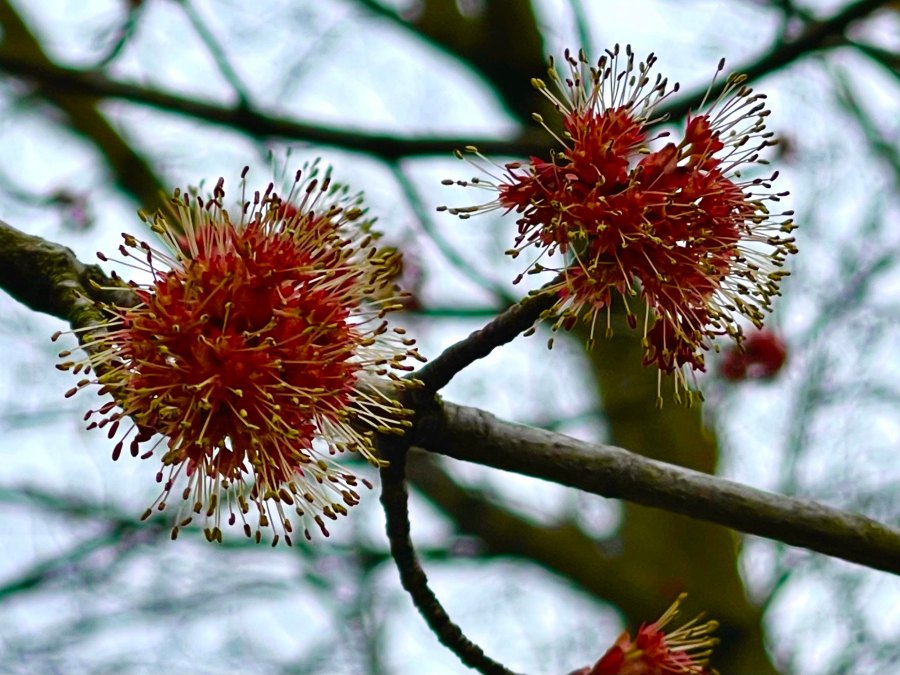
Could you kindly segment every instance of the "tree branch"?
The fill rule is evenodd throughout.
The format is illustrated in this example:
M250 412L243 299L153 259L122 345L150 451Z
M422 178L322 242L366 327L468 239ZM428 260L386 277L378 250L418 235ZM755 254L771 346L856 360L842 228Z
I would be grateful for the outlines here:
M97 292L97 285L108 285L113 284L97 265L86 265L77 259L74 253L66 247L22 232L0 220L0 286L11 296L31 309L57 317L68 322L76 329L101 323L105 320L97 311L91 299Z
M466 665L485 675L517 675L512 671L487 656L481 648L466 637L461 628L453 622L440 602L428 585L427 577L418 559L411 539L408 506L408 494L405 479L406 456L408 448L405 439L386 439L380 445L380 449L389 463L380 470L382 485L381 500L386 518L386 529L390 545L391 554L395 561L403 587L409 594L418 611L439 641L451 651Z
M112 79L98 72L33 62L0 52L0 69L11 75L33 80L55 91L98 98L119 99L238 130L258 139L279 138L298 140L371 154L389 161L412 156L450 155L454 150L472 144L472 138L400 138L383 134L356 132L300 122L293 119L268 115L252 108L203 102L187 97ZM546 151L548 139L541 129L535 128L518 139L503 141L483 139L477 141L479 148L492 155L540 154Z
M434 359L412 374L413 378L422 382L425 394L433 394L447 385L453 376L479 359L486 357L496 348L513 340L520 334L530 329L543 313L552 307L556 300L556 295L551 293L539 293L527 297L504 311L489 322L482 328L450 346Z
M139 205L147 209L163 206L166 201L162 186L146 160L134 150L96 107L96 97L84 96L85 92L58 87L52 82L42 82L38 79L34 79L37 94L66 115L65 126L90 141L109 167L119 187L134 198ZM11 59L30 64L36 68L57 68L49 56L44 52L41 44L17 12L14 4L4 0L0 0L0 30L4 36L0 44L0 60Z
M721 478L646 458L617 447L584 442L559 434L501 420L483 410L443 402L427 411L419 410L420 417L410 442L415 446L451 457L546 480L610 498L617 498L719 524L746 533L773 539L895 574L900 574L900 529L812 501L774 494Z
M416 398L417 422L408 439L412 445L452 457L555 482L606 497L626 500L715 523L746 533L765 537L900 575L900 529L811 501L773 494L710 475L645 458L620 448L578 441L564 435L503 421L485 411L449 404L421 396ZM81 326L91 321L87 298L98 293L96 279L106 279L97 266L84 266L68 248L22 233L0 221L0 286L35 311L42 311Z
M862 0L849 4L831 17L821 21L811 21L807 23L805 29L794 39L776 43L770 51L753 61L738 66L729 70L746 76L748 82L753 82L768 74L776 71L806 55L825 48L840 46L845 43L842 36L850 25L866 17L888 4L890 0ZM678 119L697 108L699 104L708 94L705 87L686 94L659 109L659 114L666 114L672 119ZM728 84L724 78L709 90L708 98L713 101Z

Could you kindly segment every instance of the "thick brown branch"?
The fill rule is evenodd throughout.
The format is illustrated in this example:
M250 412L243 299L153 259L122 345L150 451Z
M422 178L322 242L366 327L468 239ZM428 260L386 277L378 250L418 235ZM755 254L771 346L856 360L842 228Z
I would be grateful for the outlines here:
M437 404L426 396L417 397L418 419L409 442L425 449L459 459L548 480L607 497L621 499L723 525L742 532L765 537L900 575L900 529L853 514L810 501L777 495L713 476L642 457L617 447L586 443L560 434L503 421L484 411L448 404ZM0 223L0 286L32 309L64 318L77 327L92 322L87 298L98 293L95 282L106 278L98 268L81 264L69 249L26 234Z
M563 435L501 420L482 410L445 403L421 415L411 443L432 452L558 483L610 498L621 499L715 523L746 533L773 539L900 575L900 529L814 502L770 493L724 479L646 458L617 447L583 442Z
M73 327L81 327L102 322L90 298L97 285L107 285L111 283L99 267L95 265L86 265L79 261L71 250L61 245L22 232L0 220L0 286L14 298L33 310L49 314L71 323Z

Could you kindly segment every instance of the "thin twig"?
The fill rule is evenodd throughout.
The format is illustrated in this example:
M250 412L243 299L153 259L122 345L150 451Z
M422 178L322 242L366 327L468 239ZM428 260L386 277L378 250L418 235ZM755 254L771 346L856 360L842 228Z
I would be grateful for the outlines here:
M462 255L455 248L451 243L444 238L424 204L414 184L401 165L400 161L395 161L388 164L390 170L408 203L413 210L422 229L449 263L469 279L493 295L505 305L515 304L516 300L508 290L500 284L483 274Z
M251 108L251 99L248 89L231 63L223 48L209 29L206 23L190 0L182 0L177 3L181 7L199 38L204 44L222 76L229 84L238 98L238 106L245 109Z
M452 377L475 361L487 356L496 348L511 341L520 334L532 327L542 314L551 308L558 298L555 293L539 293L525 298L519 303L510 307L481 328L444 350L441 354L414 373L412 377L423 383L425 392L433 393L438 391L448 384Z
M402 586L409 594L419 612L439 641L457 656L466 665L486 675L515 675L515 673L486 655L482 649L466 637L459 626L453 622L429 586L426 574L422 568L411 540L408 507L408 494L405 478L405 471L407 447L403 439L388 439L378 447L389 464L381 469L382 491L381 500L386 516L386 529L392 554L399 572Z

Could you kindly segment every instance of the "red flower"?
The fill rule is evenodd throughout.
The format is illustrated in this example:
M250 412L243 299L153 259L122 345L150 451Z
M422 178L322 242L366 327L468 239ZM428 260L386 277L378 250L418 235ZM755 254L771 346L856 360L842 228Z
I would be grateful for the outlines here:
M742 344L727 351L724 355L719 366L719 373L726 379L734 381L749 379L769 379L775 377L784 365L787 359L787 347L783 340L775 333L765 329L749 334Z
M791 213L771 214L767 205L786 195L770 191L777 173L767 178L740 179L742 165L761 163L759 152L774 142L765 130L765 98L742 85L743 77L733 77L710 111L689 117L682 138L653 151L648 145L666 134L648 138L648 127L657 120L654 110L671 92L664 78L649 76L656 60L653 55L637 65L632 50L614 48L591 67L584 55L565 54L566 77L562 77L551 64L549 74L557 93L539 79L533 84L553 102L563 119L562 151L552 152L549 160L533 157L527 165L511 162L495 180L455 181L462 185L476 184L496 192L496 199L480 206L446 209L463 217L496 209L517 212L518 236L510 253L514 256L533 246L540 251L526 272L553 272L558 278L542 290L557 293L554 328L570 327L580 315L590 322L592 336L600 313L609 314L616 295L622 299L631 326L642 325L646 364L654 363L664 372L676 372L684 385L683 369L704 370L704 353L717 335L741 336L740 317L758 326L777 291L786 255L794 252ZM644 307L642 319L631 303L639 297Z
M593 667L575 671L580 675L707 675L712 672L705 665L717 640L709 636L719 625L714 621L700 623L701 616L666 634L662 629L679 614L679 606L687 594L682 594L656 622L642 625L633 641L627 631L622 633L613 645Z
M359 501L358 478L328 457L354 449L376 465L373 432L403 432L408 411L375 388L376 378L412 368L403 362L418 355L401 329L389 329L383 315L399 306L384 290L390 287L399 261L375 247L358 198L350 195L314 166L298 174L289 194L282 198L270 187L235 208L226 208L222 179L209 200L176 192L171 215L146 219L171 250L165 252L126 234L120 250L128 265L147 268L149 282L130 284L139 303L128 307L103 307L111 321L85 334L86 361L62 363L61 368L96 372L95 380L84 379L68 395L91 383L113 399L85 416L92 428L107 428L111 439L124 427L112 455L117 460L127 442L131 455L148 458L162 448L161 494L151 509L163 510L174 493L185 501L172 535L198 515L209 539L221 540L222 511L233 526L239 519L247 536L271 524L291 544L292 516L298 516L308 539L312 521L327 535L324 518L336 519ZM252 506L259 518L248 517Z

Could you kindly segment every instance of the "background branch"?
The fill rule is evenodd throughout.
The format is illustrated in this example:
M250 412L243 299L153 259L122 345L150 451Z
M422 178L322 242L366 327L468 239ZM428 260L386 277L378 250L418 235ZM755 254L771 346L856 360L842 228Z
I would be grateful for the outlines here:
M504 140L468 138L400 138L384 134L355 132L274 116L254 109L244 97L234 106L223 106L112 79L95 70L83 70L58 66L42 55L22 56L28 52L0 48L0 68L9 74L35 81L57 101L64 101L63 94L128 101L242 131L255 139L278 138L299 140L371 154L387 160L426 155L448 155L457 149L469 145L477 145L480 151L488 155L505 156L524 156L544 153L549 142L542 129L531 126L516 139ZM888 4L888 0L859 0L823 21L810 21L797 37L777 45L769 52L750 62L733 66L730 71L745 74L751 82L779 69L797 59L823 48L845 44L841 36L848 26ZM678 119L699 106L707 95L707 87L683 94L657 109L658 116ZM726 84L724 80L711 88L708 95L714 99ZM367 7L373 8L376 3L366 2Z
M58 80L43 80L32 78L37 86L34 92L64 113L71 128L81 136L92 141L108 165L114 178L123 191L132 195L142 207L153 208L164 205L164 190L147 161L137 153L96 107L96 96L91 96L89 91L74 90L61 85ZM27 64L36 69L54 70L56 66L43 49L39 41L7 0L0 0L0 26L4 37L0 44L0 60L10 60Z

